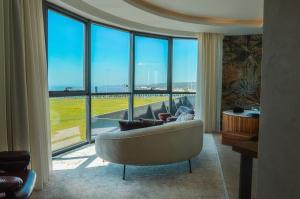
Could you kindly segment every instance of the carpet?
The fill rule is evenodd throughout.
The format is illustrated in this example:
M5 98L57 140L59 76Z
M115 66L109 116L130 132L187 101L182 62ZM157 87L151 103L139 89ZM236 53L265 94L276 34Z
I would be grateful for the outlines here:
M94 144L85 146L54 158L53 161L53 170L49 184L45 187L43 191L34 192L32 198L35 199L51 198L56 199L75 199L79 198L102 199L145 199L161 199L168 198L173 199L186 198L191 199L195 198L212 199L221 199L226 198L224 182L217 151L212 134L204 134L204 144L203 149L199 155L192 159L192 167L193 173L189 173L187 161L165 165L157 166L126 166L126 181L122 180L122 165L105 162L95 155Z
M228 195L230 199L238 199L239 186L239 182L240 160L240 153L239 153L232 151L232 147L221 144L221 134L213 134L213 136L218 153L222 170L223 171L224 181L226 185L226 190L228 191ZM257 159L253 160L252 182L252 195L251 193L252 198L256 198L257 172Z

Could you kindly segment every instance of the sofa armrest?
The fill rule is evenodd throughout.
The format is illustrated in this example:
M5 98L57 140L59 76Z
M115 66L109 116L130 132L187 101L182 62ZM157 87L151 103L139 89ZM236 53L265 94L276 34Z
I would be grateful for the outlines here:
M26 180L24 181L23 186L19 191L15 193L16 198L29 198L31 195L35 186L36 180L36 175L35 171L31 170L29 170L27 176Z
M30 157L29 152L25 151L2 151L4 152L0 152L0 170L7 172L16 171L21 171L27 169L27 167L30 161Z
M30 160L30 155L28 151L3 151L1 152L0 153L0 162L3 161L7 161L24 160Z
M22 187L23 183L23 180L21 178L13 176L0 176L0 193L10 193L18 191Z

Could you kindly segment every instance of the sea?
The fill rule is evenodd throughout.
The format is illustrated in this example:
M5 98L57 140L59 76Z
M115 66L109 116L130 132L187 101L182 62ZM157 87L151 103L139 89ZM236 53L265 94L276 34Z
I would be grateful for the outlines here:
M129 92L129 90L128 85L107 85L103 86L92 86L92 90L90 90L94 93L104 93L111 92L109 93L120 92ZM192 92L196 90L196 82L180 82L178 83L173 83L172 88L173 86L173 91L190 91ZM136 85L136 90L166 90L166 84L161 84L141 85ZM84 90L84 88L79 86L49 86L49 91L73 91Z

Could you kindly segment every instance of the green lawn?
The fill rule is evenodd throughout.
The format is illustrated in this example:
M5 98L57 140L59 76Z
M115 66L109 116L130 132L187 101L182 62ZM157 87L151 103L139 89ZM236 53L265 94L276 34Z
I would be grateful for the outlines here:
M79 127L81 139L84 140L86 139L85 131L86 127L86 102L85 97L66 97L62 98L50 98L50 109L51 131L51 135L52 137L56 134L61 130L67 129L75 127ZM121 96L111 97L106 98L102 97L93 97L91 110L92 112L92 116L100 115L117 111L128 109L128 97L119 97ZM162 96L153 96L149 97L134 97L134 106L136 107L157 102L166 101L168 100L168 97Z

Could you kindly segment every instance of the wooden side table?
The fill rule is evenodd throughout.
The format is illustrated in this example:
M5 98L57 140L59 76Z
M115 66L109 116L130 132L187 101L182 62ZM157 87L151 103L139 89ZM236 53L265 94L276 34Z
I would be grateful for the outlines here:
M253 141L239 142L236 141L231 144L232 148L232 150L241 154L240 164L240 168L239 189L239 199L251 199L252 179L253 158L258 158L258 143L257 141Z
M250 140L254 137L258 135L259 127L259 113L258 111L254 111L246 110L242 113L235 113L231 110L227 110L229 111L224 111L222 114L222 143L227 144L231 144L227 142L233 140L241 141L245 141Z

